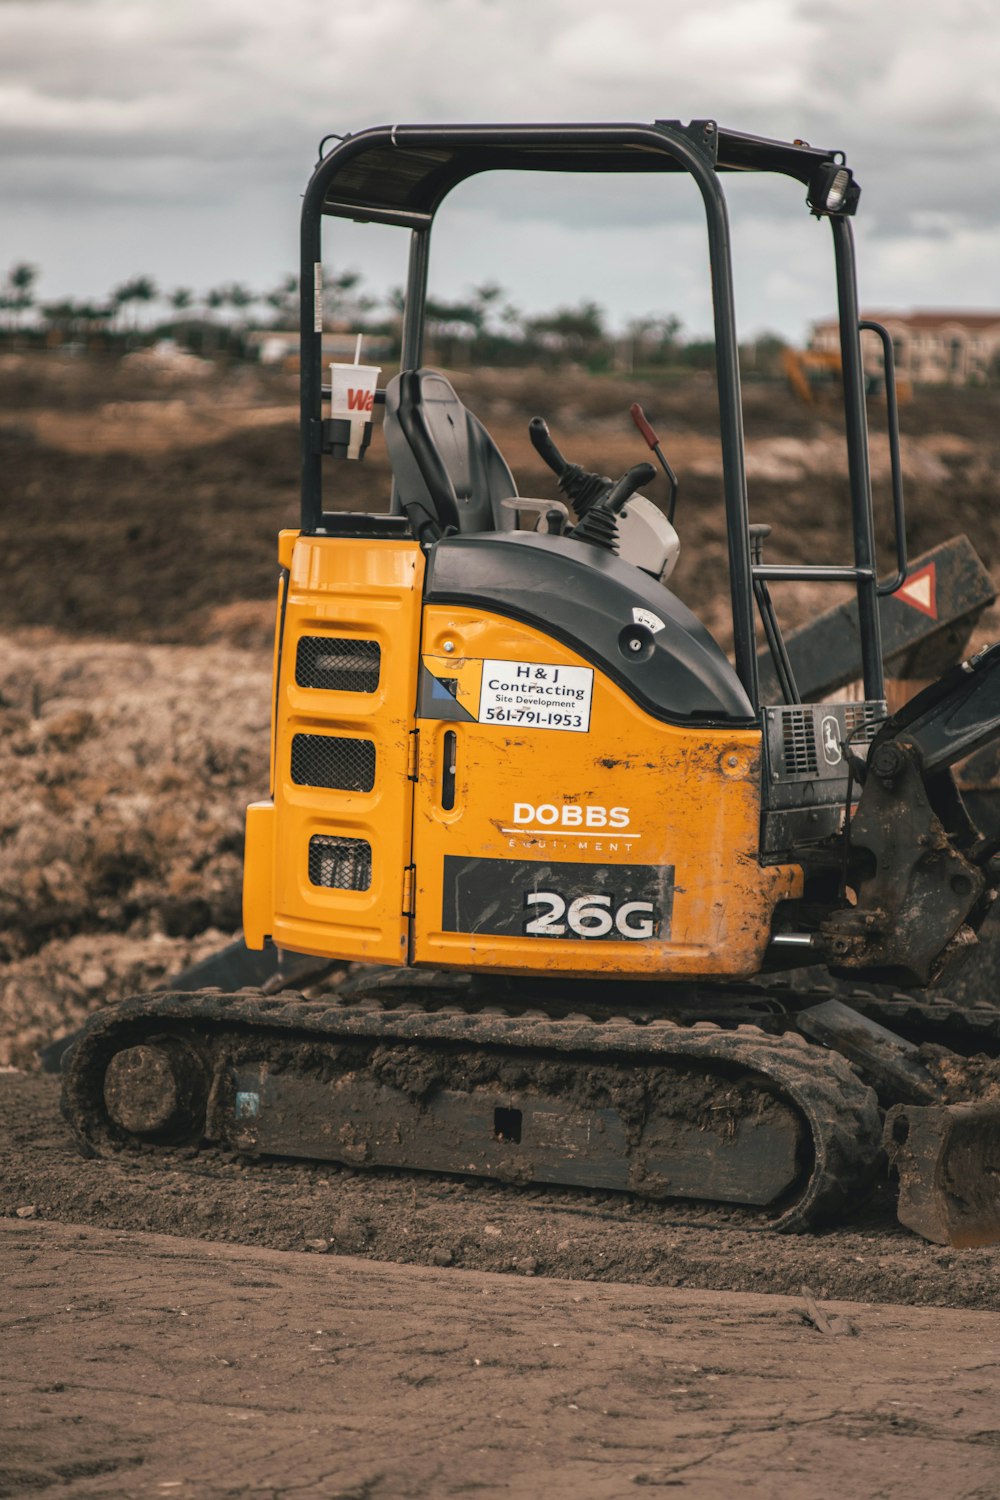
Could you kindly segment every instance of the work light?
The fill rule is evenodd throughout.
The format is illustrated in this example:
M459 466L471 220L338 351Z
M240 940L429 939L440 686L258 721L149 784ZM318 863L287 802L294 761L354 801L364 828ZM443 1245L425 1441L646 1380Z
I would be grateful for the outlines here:
M813 213L818 216L842 214L854 215L861 190L854 181L851 170L831 160L822 164L811 178L807 201Z

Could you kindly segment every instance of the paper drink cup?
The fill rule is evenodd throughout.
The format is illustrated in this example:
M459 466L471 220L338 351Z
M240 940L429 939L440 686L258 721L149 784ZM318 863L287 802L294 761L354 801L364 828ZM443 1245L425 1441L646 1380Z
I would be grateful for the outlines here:
M360 457L365 424L371 422L374 396L381 367L356 364L332 363L330 367L331 375L331 418L351 421L351 434L347 457L353 459Z

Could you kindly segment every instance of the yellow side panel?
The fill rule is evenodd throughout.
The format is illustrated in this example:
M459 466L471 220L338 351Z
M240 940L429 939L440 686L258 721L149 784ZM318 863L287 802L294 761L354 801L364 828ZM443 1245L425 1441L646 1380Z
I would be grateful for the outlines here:
M420 771L414 821L416 880L413 961L443 966L576 975L747 976L759 970L776 902L801 891L798 867L762 867L759 862L760 731L675 727L647 715L617 685L563 645L532 628L503 618L436 604L425 609L420 730Z
M257 949L263 948L265 936L271 933L274 920L274 804L272 800L253 803L247 808L244 865L243 900L243 919L244 937L248 948Z
M418 661L423 555L418 545L407 541L284 536L281 540L281 561L289 570L275 708L273 805L257 804L249 810L244 895L245 932L249 946L261 946L268 936L279 946L323 956L394 963L406 961L408 942L405 884L411 859L413 718ZM365 663L360 677L350 663L355 656Z

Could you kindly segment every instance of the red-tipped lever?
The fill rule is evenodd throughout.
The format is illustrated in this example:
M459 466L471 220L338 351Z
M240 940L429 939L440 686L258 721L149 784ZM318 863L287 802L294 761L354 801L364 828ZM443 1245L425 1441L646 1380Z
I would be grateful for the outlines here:
M630 408L630 415L641 436L656 456L668 480L669 488L667 519L673 525L678 487L678 480L663 452L656 434L645 416L641 405L634 403Z

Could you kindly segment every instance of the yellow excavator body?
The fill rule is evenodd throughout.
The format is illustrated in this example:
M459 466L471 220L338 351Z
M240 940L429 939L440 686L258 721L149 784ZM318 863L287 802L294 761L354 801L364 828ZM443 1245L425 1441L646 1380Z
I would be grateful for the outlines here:
M747 977L759 972L777 902L802 893L800 868L759 862L761 730L680 726L653 718L594 664L531 625L486 611L422 602L423 553L411 540L368 545L360 541L285 535L280 546L286 582L279 597L271 797L248 812L244 918L247 943L349 960L530 974Z

